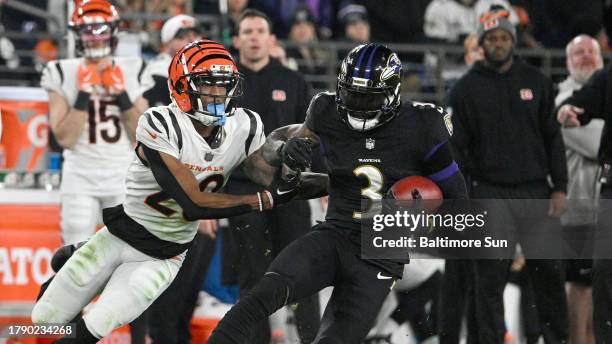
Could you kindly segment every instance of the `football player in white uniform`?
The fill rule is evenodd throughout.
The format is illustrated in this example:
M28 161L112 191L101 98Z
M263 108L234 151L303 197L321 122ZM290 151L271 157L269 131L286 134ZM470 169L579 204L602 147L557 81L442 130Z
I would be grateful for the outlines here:
M74 253L59 271L33 309L32 320L35 324L65 323L73 319L92 298L101 291L99 299L76 324L76 343L95 343L114 329L135 319L167 288L176 275L197 229L199 219L230 217L248 212L270 209L294 198L313 198L325 193L328 181L327 175L304 173L293 178L273 178L281 174L265 161L262 153L265 140L263 126L258 114L246 109L231 107L230 100L240 95L240 76L229 52L219 43L204 40L191 43L178 52L172 60L169 71L169 88L173 101L171 105L150 108L139 120L136 132L137 146L134 158L128 170L126 203L103 210L104 227ZM239 165L253 181L269 186L266 191L241 196L216 193ZM309 160L303 153L304 139L290 140L278 150L290 169ZM58 343L70 343L73 339L63 338Z
M125 193L125 178L132 155L132 143L138 118L148 106L142 95L145 90L153 86L153 79L140 80L146 63L139 57L116 57L112 55L117 39L119 17L115 8L107 0L88 0L76 7L70 22L70 27L75 33L77 50L82 56L78 58L50 61L43 70L41 86L49 92L50 126L59 143L64 149L64 163L62 171L61 196L61 219L62 239L65 244L73 244L84 240L93 235L97 224L101 223L101 209L122 203Z

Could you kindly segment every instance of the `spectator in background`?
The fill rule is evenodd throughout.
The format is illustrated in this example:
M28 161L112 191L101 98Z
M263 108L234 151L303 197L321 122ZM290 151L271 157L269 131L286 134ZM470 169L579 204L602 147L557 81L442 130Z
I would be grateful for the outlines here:
M144 96L149 102L150 106L158 106L170 104L170 96L167 84L168 72L168 67L173 56L183 47L188 43L201 38L199 25L195 18L187 15L177 15L167 20L164 24L160 32L162 46L158 55L148 63L145 74L150 74L155 83L153 88L145 92Z
M566 274L567 283L570 343L594 343L592 305L592 259L586 259L593 256L592 245L596 223L597 202L599 198L600 185L598 181L599 165L597 157L604 121L600 119L593 119L589 124L578 128L562 128L565 145L568 169L568 213L561 218L565 236L572 245L577 259L567 261ZM595 71L604 67L598 42L590 36L578 35L566 46L566 65L570 74L559 86L559 91L554 104L558 107L573 91L581 88Z
M364 6L355 4L348 4L340 9L338 13L338 20L344 29L343 32L345 39L353 43L362 44L370 41L371 31L366 8ZM346 53L341 55L346 56Z
M318 47L310 46L318 42L315 19L310 11L306 6L298 9L294 15L293 22L290 29L289 42L295 44L288 47L286 52L289 59L294 59L297 63L298 71L306 75L321 76L325 76L327 71L327 65L329 62L330 54L326 51ZM310 82L311 89L326 89L328 85L324 82L320 81Z
M425 16L424 32L426 37L430 40L441 42L456 44L460 44L465 38L470 33L477 27L480 16L489 10L490 6L494 4L503 6L509 13L511 22L514 26L518 23L518 19L506 0L433 0L426 9Z
M232 47L232 38L234 35L234 31L237 21L242 13L249 5L249 0L227 0L227 21L223 22L223 26L221 34L221 43L225 45L233 55L237 55L237 51ZM220 6L218 0L201 0L194 2L194 8L193 6L194 13L207 15L220 14Z
M270 17L277 36L281 38L288 38L290 29L294 21L294 15L298 9L305 7L312 13L312 16L319 34L322 39L329 39L332 35L333 22L335 18L334 5L334 0L285 0L281 1L275 0L251 0L250 7L257 9L265 13Z
M598 227L598 235L595 241L595 249L592 278L593 310L593 320L596 343L612 343L612 326L610 326L612 317L612 261L610 254L610 231L612 227L610 216L610 200L612 196L611 180L612 176L612 139L610 116L612 112L612 65L609 64L602 69L593 73L592 77L578 90L574 91L570 97L563 102L557 113L557 120L565 126L577 126L586 124L594 118L601 118L605 120L605 125L603 131L598 154L598 159L602 169L600 181L602 185L600 198L602 199L600 206L604 208L599 212Z
M491 258L499 258L502 253L508 258L515 253L516 242L520 243L527 259L526 268L533 283L541 327L540 332L547 343L564 343L567 339L567 313L561 261L532 258L534 254L542 254L539 235L543 233L557 233L558 220L547 215L558 217L564 213L567 172L563 142L559 128L551 115L554 107L552 82L534 67L513 56L516 39L515 28L503 11L488 14L477 30L478 40L484 51L484 59L474 63L473 67L453 86L448 97L449 110L452 114L454 129L453 142L460 158L462 169L471 182L471 199L549 199L548 204L538 203L538 207L530 206L527 211L520 211L508 202L487 202L492 206L486 210L495 221L488 221L486 234L494 233L509 238L508 252L496 251ZM476 328L479 343L503 343L506 330L504 316L503 293L512 259L478 259L473 261ZM554 235L546 237L546 244L556 239ZM552 191L547 180L549 175L552 182Z
M245 11L237 23L236 32L233 41L235 47L239 52L238 70L244 75L243 95L239 100L238 106L248 108L260 114L266 135L277 128L291 124L300 123L304 120L309 99L307 85L300 74L285 67L277 60L270 58L270 49L274 43L274 39L269 18L262 12L250 9ZM234 243L236 250L223 258L232 261L237 270L241 296L245 295L263 276L271 262L281 250L295 240L310 231L310 207L307 201L291 201L281 209L229 218L230 229L223 238ZM302 343L312 343L318 330L320 320L318 295L314 294L300 301L295 309L296 326ZM226 192L232 194L243 194L261 190L261 187L250 182L245 175L237 170L226 186ZM270 344L270 331L269 324L266 320L252 330L249 344Z

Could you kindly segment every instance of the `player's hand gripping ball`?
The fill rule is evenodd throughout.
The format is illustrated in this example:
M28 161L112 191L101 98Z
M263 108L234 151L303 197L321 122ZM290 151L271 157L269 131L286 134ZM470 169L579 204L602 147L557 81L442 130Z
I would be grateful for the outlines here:
M443 193L436 183L426 177L418 176L412 176L403 178L395 183L388 191L388 198L397 200L401 208L407 208L411 209L416 207L420 207L427 213L433 213L439 208L443 201Z

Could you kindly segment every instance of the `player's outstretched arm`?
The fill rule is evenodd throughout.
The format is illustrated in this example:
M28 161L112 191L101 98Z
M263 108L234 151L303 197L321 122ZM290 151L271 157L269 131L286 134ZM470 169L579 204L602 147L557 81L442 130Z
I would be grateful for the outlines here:
M269 164L276 167L280 167L283 159L283 149L288 141L291 139L307 139L311 149L319 146L319 139L317 135L307 127L305 123L300 124L295 124L282 127L275 130L269 134L263 147L263 157ZM290 152L285 151L285 156Z
M271 205L268 199L261 194L247 195L232 195L200 191L196 178L179 160L168 154L157 151L141 144L138 150L138 155L148 163L157 182L166 193L174 199L183 209L185 216L188 220L222 218L239 215L256 210L270 209Z
M69 149L73 147L82 133L84 125L88 118L88 114L87 111L77 109L69 105L67 101L62 95L55 91L48 91L49 103L49 121L50 127L58 142L63 148Z
M300 124L294 124L279 128L269 134L264 145L261 150L263 159L266 164L279 168L283 163L292 169L302 171L311 164L311 150L315 147L319 147L319 139L317 135L307 127L305 123ZM326 174L302 172L300 176L300 182L295 199L308 199L321 197L328 194L328 190L329 178Z
M263 156L265 145L261 149L250 155L243 163L242 168L246 175L254 182L260 185L268 187L280 181L274 179L280 176L277 168L268 163ZM327 187L329 180L328 175L319 173L301 172L299 182L296 186L296 190L292 193L292 198L299 199L305 199L318 198L327 195ZM270 187L272 193L276 192L275 188Z

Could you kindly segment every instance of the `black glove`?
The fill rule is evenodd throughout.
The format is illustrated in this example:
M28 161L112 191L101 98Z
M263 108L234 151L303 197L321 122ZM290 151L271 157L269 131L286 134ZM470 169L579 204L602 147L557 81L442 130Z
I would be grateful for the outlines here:
M281 178L280 174L277 175L272 183L267 190L272 198L272 204L274 208L282 204L284 204L292 200L296 196L298 189L300 179L300 175L299 173L288 179Z
M282 163L286 165L290 169L294 171L303 171L310 167L312 163L312 141L307 138L291 138L280 147L280 155Z

